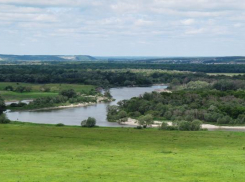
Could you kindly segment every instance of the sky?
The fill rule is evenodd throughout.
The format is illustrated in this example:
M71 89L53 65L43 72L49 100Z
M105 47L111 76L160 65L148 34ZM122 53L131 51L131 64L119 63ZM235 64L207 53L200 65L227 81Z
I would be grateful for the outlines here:
M166 57L193 56L245 56L245 0L0 0L0 54L61 55L81 55L104 56L161 56Z

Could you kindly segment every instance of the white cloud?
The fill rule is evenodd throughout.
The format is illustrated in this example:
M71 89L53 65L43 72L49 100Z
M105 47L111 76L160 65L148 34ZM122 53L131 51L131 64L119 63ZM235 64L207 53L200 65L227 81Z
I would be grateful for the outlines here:
M191 25L195 23L195 20L193 19L184 19L186 20L182 20L181 23L184 25Z
M201 34L205 32L205 29L204 28L200 28L198 29L194 29L188 30L184 33L189 34Z
M135 25L138 26L149 26L153 24L153 23L154 22L141 19L137 19L139 20L136 20Z
M236 23L235 25L234 23L234 27L239 28L243 26L244 25L240 23Z
M96 3L94 3L98 1L95 0L92 4L89 0L51 0L53 1L49 0L0 0L0 3L5 4L14 4L21 5L38 6L73 6L90 5L96 5Z
M242 42L236 45L243 44L244 36L243 32L245 21L245 0L239 0L151 0L153 1L145 0L73 0L0 0L0 48L11 51L12 48L18 51L18 47L14 48L13 46L5 47L11 42L20 41L33 50L31 42L42 42L43 47L38 50L47 50L45 45L51 45L50 41L57 42L62 39L65 45L70 43L71 47L79 42L84 47L86 47L86 41L97 41L89 44L100 47L107 45L114 48L112 42L119 44L127 50L126 41L134 42L134 45L141 45L153 45L157 43L159 47L165 44L167 40L172 40L167 43L171 46L175 42L186 40L200 45L202 41L214 41L213 37L224 40L224 35L230 40ZM155 47L151 46L150 49L154 56ZM93 50L100 52L99 47ZM58 46L62 47L63 43ZM111 54L108 51L107 55Z

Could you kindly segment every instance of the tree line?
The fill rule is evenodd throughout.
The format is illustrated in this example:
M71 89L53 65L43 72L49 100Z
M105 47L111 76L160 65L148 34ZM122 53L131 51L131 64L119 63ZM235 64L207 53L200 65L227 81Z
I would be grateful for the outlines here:
M59 94L59 95L51 97L42 97L35 99L27 105L28 104L22 103L14 103L10 104L9 108L12 109L22 110L35 109L58 106L62 104L70 104L83 103L87 103L91 102L92 103L96 103L97 101L96 97L90 97L84 96L79 93L77 93L72 89L68 89L70 90L62 90Z
M225 80L223 84L230 82L229 88L234 86L234 84L239 86L234 88L243 88L244 84L241 83L245 81L245 75L239 75L231 77L222 75L220 76L211 76L204 73L199 73L183 72L179 73L173 72L164 72L156 71L148 74L143 72L138 72L115 70L107 70L89 69L88 70L89 66L82 67L80 66L84 64L74 66L68 65L60 65L54 66L50 65L44 66L33 65L33 66L0 66L0 82L14 82L37 83L43 84L48 83L74 83L96 85L102 87L131 86L136 86L151 85L157 83L172 83L176 85L181 84L186 84L192 81L205 81L209 83L219 80ZM28 88L24 88L20 87L15 91L21 92L27 90L31 90ZM97 65L96 63L92 64L92 63L88 65ZM104 64L102 65L107 66L111 64ZM5 88L10 90L14 88Z

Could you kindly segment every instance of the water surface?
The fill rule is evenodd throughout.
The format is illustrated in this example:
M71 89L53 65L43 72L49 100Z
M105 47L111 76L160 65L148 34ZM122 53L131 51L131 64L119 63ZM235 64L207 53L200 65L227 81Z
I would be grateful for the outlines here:
M8 112L7 115L10 120L17 121L37 123L52 124L62 123L66 125L80 125L81 121L90 117L94 117L97 121L97 126L117 127L122 125L115 123L108 122L106 118L106 113L107 113L106 109L108 105L116 105L118 101L123 100L127 100L133 97L137 97L142 94L146 92L151 92L157 89L163 89L167 86L153 86L151 87L133 87L113 88L110 90L112 97L117 100L110 103L100 103L96 105L84 107L69 108L63 109L50 110L40 111L34 111Z

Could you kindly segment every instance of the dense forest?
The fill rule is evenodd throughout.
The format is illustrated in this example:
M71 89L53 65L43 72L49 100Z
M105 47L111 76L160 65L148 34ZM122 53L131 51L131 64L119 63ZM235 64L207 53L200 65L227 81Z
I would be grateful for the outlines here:
M150 69L157 70L155 69L166 70L191 71L192 72L215 73L245 73L245 64L179 64L157 63L143 63L139 62L139 63L133 61L123 62L108 61L106 62L67 62L53 61L47 62L38 62L37 65L20 65L12 63L7 63L12 65L2 65L0 69L0 73L5 70L13 71L20 70L36 70L36 71L53 69L54 70L85 70L89 69L96 70L101 70L122 69Z
M109 68L123 68L129 66L130 68L130 64L94 64L89 64L67 65L45 65L19 66L14 65L8 66L0 66L0 82L14 82L37 83L74 83L95 85L103 87L120 86L150 85L156 83L169 83L174 82L177 84L185 84L191 81L195 81L199 80L208 82L212 82L215 80L222 80L220 79L230 80L238 82L243 82L245 79L245 75L239 75L231 77L227 76L211 76L204 73L190 72L173 72L175 73L157 71L147 74L143 72L135 72L128 70L128 71L118 69L116 70L109 70ZM229 69L234 65L223 65ZM144 65L148 68L151 68L151 65ZM199 69L205 66L197 66ZM221 72L225 72L225 70L221 70ZM104 67L104 69L100 67Z
M245 124L245 91L229 91L207 90L196 90L185 92L187 91L175 91L172 93L159 93L155 92L151 93L146 93L141 96L119 102L119 106L111 106L111 108L108 108L108 120L115 121L121 118L121 113L126 112L128 117L138 118L143 115L151 115L156 118L160 118L164 120L177 121L193 121L197 119L206 122L212 122L218 124Z

